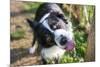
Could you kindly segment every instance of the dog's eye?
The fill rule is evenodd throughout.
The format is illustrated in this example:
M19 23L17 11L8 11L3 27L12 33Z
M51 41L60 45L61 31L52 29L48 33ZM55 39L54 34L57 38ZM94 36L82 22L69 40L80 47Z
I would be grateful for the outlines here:
M59 14L56 16L60 18L64 17L63 14Z
M57 17L61 19L67 24L68 24L67 20L64 16L63 14L58 14Z

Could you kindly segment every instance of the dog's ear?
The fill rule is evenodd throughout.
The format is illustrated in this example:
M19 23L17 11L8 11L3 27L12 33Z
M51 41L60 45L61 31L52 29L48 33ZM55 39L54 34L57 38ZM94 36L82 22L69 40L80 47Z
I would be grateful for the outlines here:
M54 15L59 18L63 20L66 24L68 24L67 19L63 13L56 12L52 12L51 15L53 15L54 17Z
M28 23L33 30L36 28L37 24L38 23L29 19L26 19Z
M59 12L57 16L63 20L66 24L68 24L67 19L64 15L65 14L61 14Z

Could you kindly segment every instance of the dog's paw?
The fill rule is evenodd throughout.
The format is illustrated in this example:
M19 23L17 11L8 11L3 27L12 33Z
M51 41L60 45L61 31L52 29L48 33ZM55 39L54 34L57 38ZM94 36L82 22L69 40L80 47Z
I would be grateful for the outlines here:
M35 52L35 50L32 46L30 49L29 47L29 52L30 54L34 54Z

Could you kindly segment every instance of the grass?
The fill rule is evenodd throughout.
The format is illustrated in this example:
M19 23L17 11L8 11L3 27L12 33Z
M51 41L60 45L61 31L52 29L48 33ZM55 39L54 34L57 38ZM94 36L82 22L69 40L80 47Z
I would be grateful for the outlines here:
M24 38L25 32L24 30L16 30L15 32L11 32L10 34L11 36L11 40L17 40L23 38Z
M41 3L25 3L24 5L24 9L27 10L32 11L30 10L35 10L35 12Z

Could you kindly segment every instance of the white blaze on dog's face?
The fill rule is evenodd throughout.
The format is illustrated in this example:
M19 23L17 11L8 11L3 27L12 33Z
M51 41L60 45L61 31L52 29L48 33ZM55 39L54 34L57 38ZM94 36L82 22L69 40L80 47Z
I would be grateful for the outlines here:
M41 22L44 22L42 23L54 36L54 40L55 42L58 46L59 47L66 50L72 50L74 47L73 34L72 29L71 26L72 28L71 22L68 21L66 25L66 23L63 22L65 21L62 21L62 19L55 16L53 16L47 19L44 19L50 16L50 13L47 13L41 20ZM54 23L56 24L53 24ZM57 28L57 26L58 26L58 27Z

